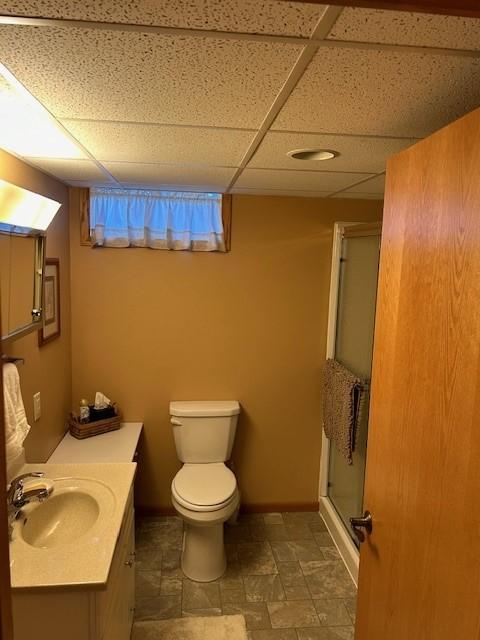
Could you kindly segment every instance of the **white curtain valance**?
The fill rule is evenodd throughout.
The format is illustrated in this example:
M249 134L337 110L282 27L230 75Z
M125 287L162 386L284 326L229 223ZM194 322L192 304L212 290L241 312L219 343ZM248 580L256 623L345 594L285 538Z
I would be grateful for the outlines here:
M90 230L93 245L111 247L147 247L155 249L189 250L196 251L225 251L225 245L222 218L222 194L182 192L172 192L136 189L92 188L90 194Z

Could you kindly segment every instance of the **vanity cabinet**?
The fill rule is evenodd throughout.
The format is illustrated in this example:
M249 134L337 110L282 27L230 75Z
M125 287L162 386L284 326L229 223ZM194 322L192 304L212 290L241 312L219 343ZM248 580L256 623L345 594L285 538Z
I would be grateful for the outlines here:
M133 509L130 505L128 516L124 520L112 565L106 591L96 593L95 601L96 633L90 636L99 640L129 640L133 619L135 595L135 561Z
M133 490L131 490L123 518L107 582L104 587L93 588L92 585L67 585L54 588L12 589L12 602L14 618L14 640L67 640L129 640L133 621L135 593L135 560ZM72 562L76 550L72 547Z

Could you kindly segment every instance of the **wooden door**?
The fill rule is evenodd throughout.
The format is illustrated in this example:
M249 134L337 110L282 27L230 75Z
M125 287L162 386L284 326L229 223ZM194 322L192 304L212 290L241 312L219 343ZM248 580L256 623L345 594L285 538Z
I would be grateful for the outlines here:
M373 515L373 531L361 548L356 640L478 640L480 636L480 110L475 111L393 158L388 162L374 350L365 496L364 505Z

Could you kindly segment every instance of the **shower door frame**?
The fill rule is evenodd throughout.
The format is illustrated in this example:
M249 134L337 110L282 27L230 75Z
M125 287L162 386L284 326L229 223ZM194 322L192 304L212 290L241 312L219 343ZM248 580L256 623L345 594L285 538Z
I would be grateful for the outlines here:
M359 557L359 551L328 495L328 486L330 451L330 442L326 437L322 427L322 444L320 466L319 491L319 510L342 558L355 583L358 583ZM335 354L338 304L340 281L340 273L342 250L342 244L345 228L351 226L357 226L364 223L350 222L336 222L334 225L330 287L327 335L326 358L334 358Z

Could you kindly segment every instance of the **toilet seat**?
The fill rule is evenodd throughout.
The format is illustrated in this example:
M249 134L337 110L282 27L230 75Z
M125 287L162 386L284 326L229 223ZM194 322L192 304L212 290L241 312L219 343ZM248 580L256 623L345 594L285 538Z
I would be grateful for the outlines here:
M237 485L235 475L222 463L206 463L204 464L185 464L176 475L172 482L172 494L176 501L187 509L200 512L215 511L222 509L230 503L237 496Z

